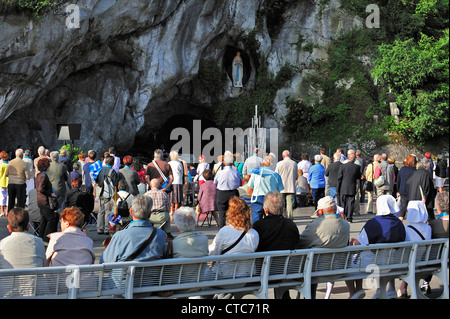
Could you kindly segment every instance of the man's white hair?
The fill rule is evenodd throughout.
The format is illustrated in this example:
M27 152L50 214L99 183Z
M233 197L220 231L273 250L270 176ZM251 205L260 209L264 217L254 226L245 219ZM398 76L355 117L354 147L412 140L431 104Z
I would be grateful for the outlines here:
M23 151L24 153L23 149L20 148L16 150L15 153L16 157L21 158L23 157Z
M45 151L45 147L44 146L40 146L38 149L38 154L41 155L39 156L44 155Z
M224 156L224 162L223 160L224 165L232 165L234 163L234 159L232 154L227 154L225 155Z
M192 207L183 206L176 210L173 215L174 221L177 227L180 232L185 232L194 231L197 221L197 214Z
M53 151L51 152L50 153L50 157L52 160L53 161L57 162L59 157L59 152L57 151Z

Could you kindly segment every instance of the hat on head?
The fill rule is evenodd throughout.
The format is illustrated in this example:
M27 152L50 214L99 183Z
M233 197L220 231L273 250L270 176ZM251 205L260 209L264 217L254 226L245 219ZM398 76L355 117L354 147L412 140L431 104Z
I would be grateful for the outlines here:
M377 198L376 202L377 210L377 215L386 215L398 213L400 210L400 208L397 203L395 199L392 195L382 195Z
M331 207L335 207L336 205L335 201L334 200L331 196L325 196L318 201L317 206L317 210L322 209L327 209Z
M407 208L407 213L406 220L411 223L413 223L426 222L428 219L428 215L427 210L423 201L419 200L415 200L413 201L409 201Z
M424 158L430 159L431 157L431 153L430 152L426 152L424 156L426 157Z
M200 155L199 158L199 160L204 160L205 158L205 156L204 155Z
M315 161L319 162L324 158L320 155L315 155L314 160L315 158Z

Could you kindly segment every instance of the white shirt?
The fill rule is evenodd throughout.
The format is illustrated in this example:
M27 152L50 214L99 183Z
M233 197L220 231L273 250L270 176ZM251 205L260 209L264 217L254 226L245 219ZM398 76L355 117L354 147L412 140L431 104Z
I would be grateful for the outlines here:
M12 232L11 234L0 241L0 254L4 258L0 258L0 269L17 268L31 268L44 266L45 256L45 249L44 244L41 238L32 235L27 232Z
M209 245L209 255L220 255L222 251L233 244L241 236L242 232L241 230L236 230L232 225L227 225L222 227L216 235L211 245ZM231 254L248 253L255 252L258 246L259 242L259 234L251 227L246 234L237 245L227 252L226 254Z
M209 255L220 255L222 251L236 242L243 232L232 227L233 226L228 225L221 228L215 237L211 245L209 245ZM251 261L245 262L240 262L237 268L237 270L234 263L226 262L226 261L224 262L216 263L211 271L214 275L218 271L220 272L220 276L224 277L237 276L249 276L252 269L252 265ZM224 254L226 255L246 253L252 253L256 251L259 243L259 234L254 229L250 228L249 230L237 245Z
M210 167L209 163L199 163L197 167L198 180L205 180L202 174L207 168L209 171Z
M171 167L173 175L173 180L172 184L183 184L183 165L180 163L182 162L172 160L172 161L168 162Z
M307 160L303 160L299 162L297 166L298 170L300 169L303 171L303 175L307 180L309 175L309 170L312 165L313 164L309 161Z

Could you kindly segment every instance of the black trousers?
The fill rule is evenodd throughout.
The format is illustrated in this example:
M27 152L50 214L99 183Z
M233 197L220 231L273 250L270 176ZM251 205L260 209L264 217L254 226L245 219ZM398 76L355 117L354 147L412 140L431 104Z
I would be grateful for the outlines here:
M239 197L239 193L237 189L234 190L217 190L216 195L216 202L218 211L219 227L220 228L222 228L226 223L226 213L228 209L228 200L235 196Z
M46 236L49 234L57 231L57 230L59 215L58 213L46 206L39 206L41 218L40 220L39 237L43 239L44 242L49 242L49 238Z
M355 195L340 195L340 206L344 208L344 215L348 221L352 221L353 217L352 218L355 201Z
M16 198L17 200L17 207L25 208L26 198L26 184L8 184L8 212L16 206Z
M407 206L409 201L408 195L405 195L401 194L400 197L400 202L401 206L400 211L398 216L401 217L405 218L407 210Z

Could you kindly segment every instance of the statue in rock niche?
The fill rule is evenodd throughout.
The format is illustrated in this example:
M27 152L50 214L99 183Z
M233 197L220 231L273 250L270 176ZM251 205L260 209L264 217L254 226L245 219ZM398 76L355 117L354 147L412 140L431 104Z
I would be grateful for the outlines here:
M233 86L236 87L243 87L242 83L243 73L243 63L239 50L233 60L232 69Z

